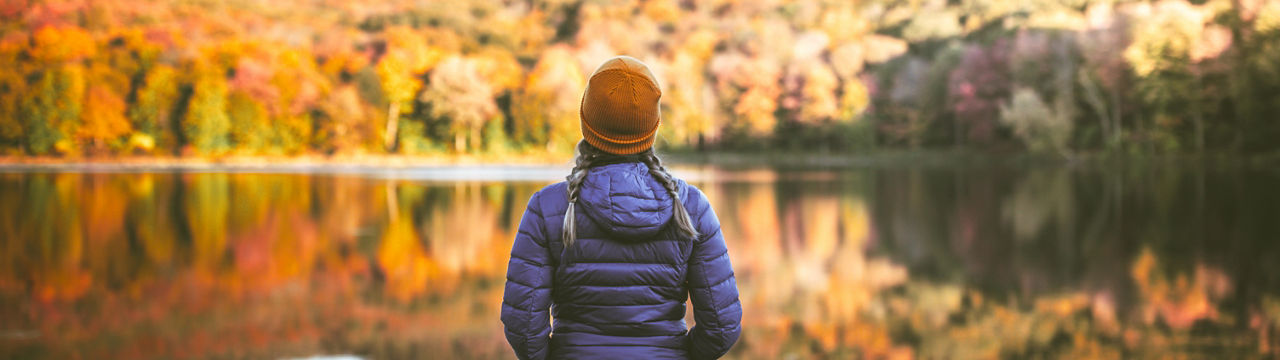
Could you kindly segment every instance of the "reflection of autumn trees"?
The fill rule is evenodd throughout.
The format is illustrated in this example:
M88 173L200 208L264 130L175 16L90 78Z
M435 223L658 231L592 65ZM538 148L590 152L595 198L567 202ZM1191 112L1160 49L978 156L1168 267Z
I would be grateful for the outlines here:
M502 337L490 323L497 310L477 305L499 301L506 256L514 230L511 199L528 197L536 187L525 185L464 185L398 184L396 216L389 215L384 182L348 177L193 173L189 174L49 174L4 178L0 223L6 235L0 283L0 299L28 304L0 314L10 324L42 333L38 341L55 354L113 354L131 357L165 357L207 354L308 354L330 341L368 347L368 353L412 354L417 343L460 354L497 354ZM457 340L477 336L490 340L468 341L470 348L455 348ZM104 334L119 334L123 342L111 340ZM59 350L49 344L74 344Z
M1277 248L1250 236L1274 233L1264 214L1246 211L1272 205L1274 192L1231 192L1219 199L1175 196L1199 185L1235 184L1252 190L1267 183L1265 177L1225 178L1210 174L1121 171L1100 178L1060 169L986 169L982 171L924 167L893 170L812 171L699 169L696 178L720 216L739 280L746 327L733 356L745 358L812 357L1111 357L1131 355L1270 354L1276 350L1279 307L1272 259ZM541 183L420 182L349 175L304 175L192 172L117 174L48 173L0 174L0 254L0 322L8 329L39 334L0 346L0 357L19 347L37 350L33 357L57 358L97 356L144 358L207 356L258 357L350 353L379 357L504 357L508 351L496 319L510 243L527 199ZM1235 213L1230 221L1200 214ZM1205 242L1200 232L1221 235L1217 241Z
M1194 352L1213 347L1219 351L1249 351L1275 338L1267 329L1248 332L1219 316L1224 310L1240 318L1259 317L1261 305L1239 306L1240 302L1256 303L1277 284L1270 275L1250 275L1270 265L1276 250L1266 239L1274 228L1248 210L1276 200L1272 195L1248 191L1216 191L1226 184L1249 187L1270 181L1249 177L1234 180L1211 173L1189 172L1172 169L1080 170L1003 168L976 171L959 167L925 167L902 171L878 171L873 204L879 242L912 271L912 279L936 279L945 283L961 275L977 292L965 294L966 302L986 304L987 311L961 307L955 311L987 328L956 344L984 340L1000 319L974 315L991 311L990 316L1016 315L1029 337L988 344L1008 347L1041 332L1083 337L1080 345L1101 346L1111 341L1126 344L1116 351L1153 351ZM1063 351L1048 338L1023 351L1053 353ZM1229 333L1244 340L1237 343L1218 337ZM1216 335L1191 335L1198 328ZM1202 191L1217 196L1197 196ZM1231 213L1229 217L1207 215ZM944 226L918 226L930 223Z
M910 350L894 344L885 323L867 319L867 314L881 292L907 281L906 270L883 258L868 256L866 251L874 236L871 220L863 199L853 189L810 183L802 179L788 185L775 184L774 176L749 176L745 179L764 182L706 184L704 189L720 213L725 234L729 240L744 305L744 323L753 325L745 329L739 353L750 357L769 357L784 353L813 355L811 346L821 353L855 350L860 356L877 357L910 354Z

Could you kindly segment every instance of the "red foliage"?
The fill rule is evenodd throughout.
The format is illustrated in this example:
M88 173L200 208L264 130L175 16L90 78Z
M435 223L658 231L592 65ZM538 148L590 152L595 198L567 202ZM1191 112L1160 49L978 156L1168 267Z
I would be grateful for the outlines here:
M959 64L949 75L948 90L948 101L958 124L966 127L965 135L970 142L987 142L993 139L999 115L999 104L1009 96L1011 84L1009 70L1009 45L1002 39L988 46L973 46L966 50Z

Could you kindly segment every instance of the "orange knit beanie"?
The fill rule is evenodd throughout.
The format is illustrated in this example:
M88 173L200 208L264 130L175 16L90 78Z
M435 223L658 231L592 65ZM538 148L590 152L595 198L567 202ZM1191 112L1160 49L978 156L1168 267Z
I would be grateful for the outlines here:
M582 134L586 141L597 148L609 153L621 155L635 154L651 148L660 122L659 100L661 91L655 78L646 65L634 58L626 56L618 56L605 61L592 75L588 81L582 100L580 112Z

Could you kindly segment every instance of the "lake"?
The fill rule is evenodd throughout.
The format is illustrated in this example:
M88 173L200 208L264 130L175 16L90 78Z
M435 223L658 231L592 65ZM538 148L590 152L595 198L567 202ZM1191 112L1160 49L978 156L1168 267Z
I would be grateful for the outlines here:
M1056 357L1072 358L1193 357L1266 358L1280 350L1280 170L1207 166L1018 166L995 164L879 165L841 168L685 166L675 171L704 190L720 217L738 279L744 311L744 332L730 358L937 358ZM478 167L383 170L374 168L196 169L73 168L0 170L0 358L60 359L65 358L265 358L352 355L369 358L511 358L498 317L508 256L520 216L531 194L566 174L567 167Z

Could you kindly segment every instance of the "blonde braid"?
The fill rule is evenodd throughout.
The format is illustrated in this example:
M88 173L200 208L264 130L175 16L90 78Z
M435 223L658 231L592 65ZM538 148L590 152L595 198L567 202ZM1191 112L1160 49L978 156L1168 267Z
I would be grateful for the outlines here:
M599 157L600 151L589 145L584 141L580 141L578 148L578 154L575 159L575 165L570 175L566 177L568 201L568 205L564 219L562 233L562 240L566 247L572 245L576 240L576 220L575 207L582 183L585 179L589 169L594 161Z
M677 187L677 183L674 178L665 168L655 153L651 149L642 155L642 161L648 166L650 174L664 186L672 198L674 211L673 219L679 232L687 237L691 239L696 239L699 235L692 222L691 218L679 196L679 190Z

